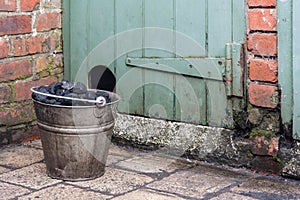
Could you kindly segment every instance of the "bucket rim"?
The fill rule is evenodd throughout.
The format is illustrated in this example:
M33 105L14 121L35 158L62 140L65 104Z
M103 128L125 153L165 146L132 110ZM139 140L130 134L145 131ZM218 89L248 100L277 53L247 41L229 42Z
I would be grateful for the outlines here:
M110 95L114 95L114 99L116 99L116 100L109 103L105 103L104 105L98 105L95 100L95 105L87 106L71 106L61 105L49 104L38 101L32 98L33 102L40 104L54 107L69 108L88 108L103 107L111 105L116 104L120 101L120 97L117 93L109 91L104 90L92 89L88 89L86 90L91 91L98 92L96 91L104 92L108 93ZM34 90L37 88L41 86L34 86L36 87L31 87L30 91L31 90L34 93L38 92ZM56 98L60 98L65 99L61 97L63 96L53 95L51 96L56 96ZM75 97L74 100L77 100ZM47 86L49 85L45 85L43 86ZM47 94L44 95L47 96ZM111 99L111 96L110 97Z

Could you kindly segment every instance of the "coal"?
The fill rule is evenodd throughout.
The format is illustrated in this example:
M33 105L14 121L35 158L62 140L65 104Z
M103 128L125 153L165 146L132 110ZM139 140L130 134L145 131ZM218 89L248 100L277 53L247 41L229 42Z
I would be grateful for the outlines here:
M73 89L75 85L75 83L73 82L68 81L64 80L60 83L62 84L61 87L66 90L70 90L69 91Z
M80 82L76 82L72 90L73 90L74 93L81 94L85 94L87 92L87 88L84 84Z
M59 96L70 97L68 98L78 99L95 100L99 97L101 96L105 98L107 104L111 102L111 100L108 93L104 91L89 91L86 86L86 85L80 82L73 82L65 80L61 81L63 82L54 82L52 83L48 86L41 86L35 89L37 91L45 94L49 94ZM92 106L96 104L85 101L82 101L74 100L59 98L49 97L41 94L33 93L32 94L32 98L37 101L48 104L56 105L73 106Z

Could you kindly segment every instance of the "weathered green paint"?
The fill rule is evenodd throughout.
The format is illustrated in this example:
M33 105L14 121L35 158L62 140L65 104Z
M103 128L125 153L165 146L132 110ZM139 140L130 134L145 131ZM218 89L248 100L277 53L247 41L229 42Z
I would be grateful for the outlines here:
M199 46L196 47L189 45L182 39L181 35L178 34L176 38L176 56L179 57L200 57L198 56L205 57L206 55L206 32L207 34L206 26L207 22L206 21L206 7L203 5L206 5L206 0L180 0L176 2L176 31L188 36L192 38ZM180 51L180 49L185 49L185 51ZM185 10L189 10L188 12Z
M292 120L293 106L293 89L292 87L293 81L291 77L293 76L292 67L292 61L293 63L292 54L292 10L292 0L285 1L281 0L277 2L278 4L278 44L278 60L279 70L278 72L279 82L281 89L281 108L282 124L291 124Z
M71 43L70 34L70 21L71 23L70 14L71 11L70 6L70 1L63 0L62 2L62 6L64 10L63 13L63 19L62 23L63 29L63 37L64 63L64 75L66 79L71 79L71 54L70 47Z
M149 117L165 119L173 120L175 115L174 102L175 95L174 94L174 75L172 74L155 71L150 71L145 72L145 83L144 87L145 93L145 103L144 105L145 111L144 115Z
M298 0L293 0L293 79L294 99L294 106L293 125L293 129L294 137L300 139L300 77L299 79L300 73L300 45L299 47L300 41L300 13L299 9L300 5L300 1Z
M292 125L293 135L295 139L300 139L300 83L299 79L300 73L300 50L299 45L300 41L299 34L300 29L299 24L300 14L299 10L300 2L296 0L281 0L277 2L278 4L278 45L279 75L279 84L280 82L282 96L281 97L281 111L282 121L283 125L288 126ZM287 131L292 131L288 129Z
M232 108L230 96L242 97L242 67L240 63L240 43L244 43L245 31L244 0L144 0L140 1L132 0L115 0L111 1L99 0L80 1L76 0L65 0L63 5L64 9L64 43L66 74L68 79L77 80L87 82L87 74L96 65L105 65L115 74L117 81L117 92L122 98L119 104L119 111L122 112L172 120L189 122L206 125L232 127L233 123L232 116ZM225 54L227 42L233 47L229 54L230 66L227 62L227 78L231 81L229 85L223 82L226 75L226 67ZM224 89L226 84L228 89Z
M175 76L175 121L190 122L197 124L207 125L207 93L206 84L205 80L202 80L194 77L182 76ZM186 103L186 100L189 100L189 103Z
M232 43L231 57L232 59L232 86L231 91L232 89L231 95L234 96L242 97L244 95L243 92L244 89L243 78L244 71L243 54L244 56L243 51L244 50L242 44L238 43Z
M225 48L225 44L233 41L233 26L232 21L233 23L232 12L232 3L237 0L229 1L231 0L207 0L207 26L207 37L208 49L207 49L209 57L224 57ZM239 9L244 10L244 6ZM242 17L240 23L243 23Z
M245 4L245 1L237 0L233 0L232 3L232 41L236 42L237 43L244 43L245 39L245 33L246 35L245 28L245 12L246 12L244 4Z
M140 69L136 69L130 71L131 80L133 84L131 87L128 83L128 80L124 87L117 87L117 93L122 94L122 101L120 102L119 109L120 112L129 113L140 115L144 115L144 94L143 81L144 83L143 75L144 71ZM116 0L115 3L115 29L116 35L125 31L138 29L144 27L143 12L144 5L143 1L130 0L126 0L126 5L124 5L123 0ZM116 48L115 55L122 55L114 63L116 79L119 80L130 70L128 67L122 67L127 56L142 57L142 51L139 50L143 48L143 31L135 31L133 37L136 41L133 47L132 45L132 41L122 37L122 35L117 35L116 37L115 44ZM135 88L133 93L127 89L130 88ZM140 49L137 51L128 51L128 49ZM111 4L106 1L105 5L106 4ZM101 20L106 19L105 16ZM126 54L122 53L126 51ZM134 87L138 86L138 88Z

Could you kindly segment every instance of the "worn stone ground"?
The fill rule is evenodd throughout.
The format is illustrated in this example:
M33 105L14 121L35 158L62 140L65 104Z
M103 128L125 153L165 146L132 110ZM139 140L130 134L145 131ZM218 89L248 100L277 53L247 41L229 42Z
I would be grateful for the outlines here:
M53 179L47 176L41 144L38 140L20 145L7 146L0 149L0 199L45 199L49 200L54 199L92 199L133 200L138 199L148 200L195 199L226 199L235 200L268 199L272 200L295 199L300 199L300 181L269 176L253 173L244 169L235 169L211 165L182 158L175 158L149 151L142 151L134 149L123 148L111 145L108 161L105 174L101 177L90 181L71 182Z

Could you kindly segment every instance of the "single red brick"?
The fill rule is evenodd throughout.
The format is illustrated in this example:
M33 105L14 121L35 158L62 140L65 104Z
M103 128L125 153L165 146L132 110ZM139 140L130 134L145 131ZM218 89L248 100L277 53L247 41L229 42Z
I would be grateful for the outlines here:
M27 33L31 32L31 17L28 15L14 15L16 16L11 16L1 17L0 20L0 28L1 26L0 32L0 36L10 34L8 35L16 34Z
M38 57L34 60L36 60L36 72L40 72L44 70L46 70L50 63L48 56L41 56L39 57Z
M258 30L275 31L277 28L277 22L276 13L276 9L250 9L248 12L248 25L250 30Z
M51 75L63 73L63 61L62 54L57 54L53 56L41 56L36 59L36 71L40 77L48 76L50 71L51 73ZM48 69L47 70L47 71L44 70ZM42 72L43 71L45 72ZM41 72L43 73L40 73Z
M52 51L56 50L56 45L57 47L56 43L57 45L57 40L58 40L55 34L53 34L49 36L48 40L48 44L50 51Z
M14 56L23 56L28 54L26 47L26 38L20 37L16 38L13 42L14 50L13 54L14 52Z
M55 68L51 70L51 75L55 75L62 74L64 70L63 68L59 67L57 68Z
M4 84L0 84L0 103L6 103L10 100L11 96L11 89L8 85Z
M56 47L56 35L54 34L50 34L52 35L45 36L45 38L43 42L43 52L51 52L55 51Z
M251 140L250 144L251 148L251 152L256 155L271 156L275 157L278 156L279 144L279 138L271 137L273 138L267 138L264 136L257 136Z
M16 101L21 101L29 99L31 99L31 95L32 93L30 89L33 87L38 86L44 85L48 85L52 83L53 82L57 81L57 78L55 77L48 77L46 78L41 79L34 81L30 80L24 81L17 81L16 84Z
M275 34L270 34L260 33L258 34L250 34L248 37L248 48L250 52L251 52L255 55L268 56L276 56L277 54L277 35Z
M248 89L249 93L249 100L252 105L269 108L276 108L278 104L278 94L277 87L273 86L265 85L254 84L250 84Z
M56 54L53 58L53 62L54 68L59 67L63 67L63 54Z
M275 60L254 59L253 59L250 59L250 64L249 75L251 80L256 81L263 81L275 83L278 81L278 62Z
M252 7L257 6L255 7L260 6L266 6L264 7L276 6L276 0L248 0L248 5L250 6L254 6Z
M28 60L18 60L20 61L15 61L0 63L0 82L2 82L12 80L19 78L23 76L28 76L32 75L32 63Z
M3 39L0 39L0 59L3 58L7 57L10 51L10 45L8 41Z
M20 3L20 7L21 11L32 11L38 8L39 3L40 5L40 0L21 0Z
M14 106L2 109L0 109L0 125L4 125L9 126L26 123L35 120L35 114L33 106L33 104L18 104Z
M38 17L36 25L36 30L39 31L45 31L57 28L61 28L61 14L59 13L45 13L43 14L42 14Z
M16 9L16 0L0 0L0 11L15 11Z
M31 54L42 53L43 51L43 45L45 38L43 35L38 35L40 36L36 36L28 38L27 42L28 44L28 53Z

